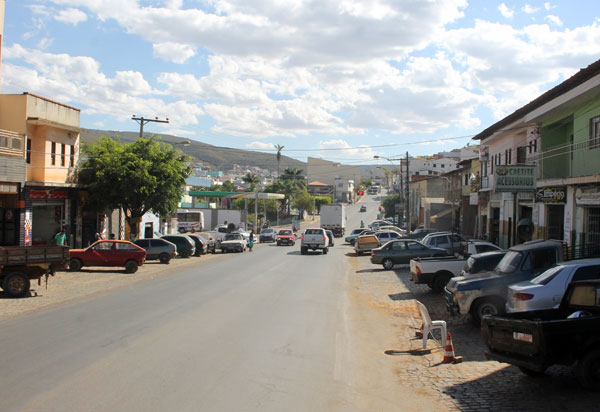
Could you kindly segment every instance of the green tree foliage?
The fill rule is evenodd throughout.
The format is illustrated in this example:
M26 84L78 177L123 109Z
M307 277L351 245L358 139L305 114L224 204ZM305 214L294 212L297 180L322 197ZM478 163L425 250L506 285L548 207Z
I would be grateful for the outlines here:
M82 149L87 158L81 162L77 182L88 187L87 207L100 211L122 208L130 226L147 212L165 216L174 212L184 192L185 179L191 174L191 168L188 164L189 159L178 150L167 144L157 142L151 139L141 138L130 144L123 144L103 136L98 142Z
M236 192L237 188L233 183L229 181L226 181L222 183L224 184L214 184L210 186L209 191L218 192Z
M315 198L309 194L305 187L300 193L296 194L293 202L294 208L301 209L309 213L313 212L315 208Z
M382 206L384 207L385 211L385 215L386 217L390 217L394 216L395 212L395 206L399 201L400 196L399 194L395 194L385 198L382 202Z
M251 173L247 173L243 178L242 180L249 185L247 192L253 192L255 191L257 186L260 182L260 177L255 174Z
M286 168L283 175L281 177L277 182L277 188L279 193L283 193L285 196L285 202L287 205L287 214L290 216L291 206L295 196L300 193L306 186L306 182L305 178L302 174L304 170L293 168Z
M315 198L315 205L317 210L320 211L321 206L323 205L327 205L332 203L332 200L330 196L318 196L316 197Z

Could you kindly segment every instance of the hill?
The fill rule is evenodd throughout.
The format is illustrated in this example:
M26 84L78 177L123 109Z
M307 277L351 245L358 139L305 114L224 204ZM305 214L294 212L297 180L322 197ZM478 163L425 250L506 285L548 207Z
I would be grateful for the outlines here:
M176 144L176 147L188 155L195 158L207 166L209 166L216 170L221 170L225 171L233 169L233 165L236 164L243 166L255 166L275 172L277 169L276 152L268 153L250 151L239 149L215 146L200 142L171 135L145 133L144 137L153 138L160 141L171 144ZM91 129L81 129L81 138L82 142L90 144L96 141L102 136L106 136L125 143L129 143L137 139L140 133L135 132L127 132ZM280 168L281 173L286 168L293 168L302 169L306 174L306 163L286 156L282 155L281 159ZM188 146L182 146L185 141L191 142Z

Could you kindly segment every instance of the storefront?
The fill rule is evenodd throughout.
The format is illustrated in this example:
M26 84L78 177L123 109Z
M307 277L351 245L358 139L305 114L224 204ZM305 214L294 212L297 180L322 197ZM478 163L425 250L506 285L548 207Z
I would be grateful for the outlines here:
M25 187L26 208L25 231L26 229L25 245L52 245L55 241L55 235L63 228L66 230L67 236L66 244L72 247L76 246L76 190L68 188L57 188Z
M579 246L594 244L600 244L600 187L595 185L593 186L583 186L575 189L576 219L575 223L576 229L576 244Z
M20 216L19 199L18 199L20 187L19 183L14 183L0 182L0 246L13 246L19 244L19 228Z

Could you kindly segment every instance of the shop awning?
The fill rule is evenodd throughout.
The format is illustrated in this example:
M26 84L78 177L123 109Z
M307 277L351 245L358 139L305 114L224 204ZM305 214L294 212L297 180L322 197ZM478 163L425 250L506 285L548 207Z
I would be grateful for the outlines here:
M433 222L434 222L439 218L447 215L453 212L458 207L451 207L449 208L444 210L430 217L430 221Z
M242 193L236 194L231 196L232 199L249 198L253 199L257 197L259 198L257 199L271 199L280 200L285 198L285 195L281 194L273 193L263 193L261 192L257 194L258 193L252 192L244 192L246 193Z

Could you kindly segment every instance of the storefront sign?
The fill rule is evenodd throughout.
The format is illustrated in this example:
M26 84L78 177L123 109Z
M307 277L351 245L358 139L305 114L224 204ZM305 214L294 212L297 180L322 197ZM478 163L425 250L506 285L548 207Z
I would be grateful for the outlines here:
M585 187L581 188L578 188L575 193L576 203L580 205L600 205L600 191L598 187Z
M497 192L514 192L512 193L527 191L535 192L536 188L535 166L531 165L496 165L494 172L494 191Z
M470 193L469 198L469 204L472 205L478 205L479 195L478 193Z
M566 203L566 198L567 188L563 186L559 187L551 187L541 188L537 190L536 195L536 202L541 203Z
M32 244L32 237L31 239L32 231L32 214L30 210L26 210L25 212L24 227L24 245L27 246L31 246Z
M32 199L68 199L68 192L63 190L31 190L29 193L29 197Z

